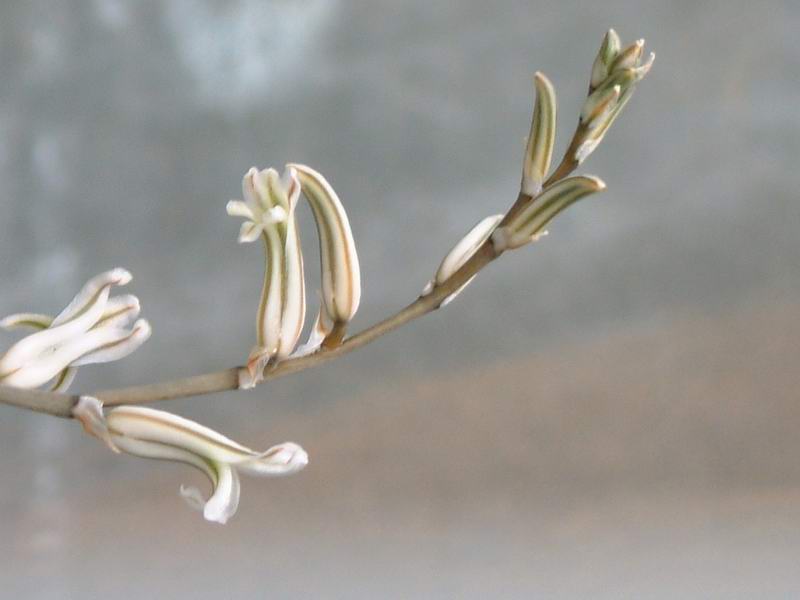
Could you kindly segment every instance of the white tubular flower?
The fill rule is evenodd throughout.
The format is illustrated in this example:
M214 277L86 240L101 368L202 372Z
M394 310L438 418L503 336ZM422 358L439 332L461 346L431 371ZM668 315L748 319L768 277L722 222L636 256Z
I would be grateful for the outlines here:
M310 204L319 235L321 271L322 304L315 328L316 334L312 332L312 339L321 336L323 340L336 327L343 328L354 316L359 306L361 293L360 268L354 240L347 215L335 191L321 174L307 166L299 164L289 164L287 168L296 170L303 194Z
M605 182L594 176L576 176L564 179L547 188L531 203L513 217L506 226L496 229L491 235L497 251L517 248L535 240L544 233L545 226L557 215L575 202L586 196L606 189Z
M644 40L640 39L625 48L621 48L619 37L613 29L606 34L593 66L590 80L589 95L581 111L580 123L585 129L583 138L575 151L574 160L580 164L596 149L607 131L633 94L636 84L644 78L650 70L656 55L651 52L646 60L642 63Z
M141 319L132 324L141 309L136 296L126 295L109 299L111 286L127 284L132 277L128 271L118 268L101 274L89 280L68 306L54 318L47 315L28 313L14 314L0 321L0 327L7 329L27 327L39 330L14 344L0 359L0 384L31 389L54 379L51 390L64 392L73 379L78 366L119 360L136 350L150 337L151 329L147 321Z
M281 476L296 473L308 464L308 454L299 446L291 442L279 444L264 452L256 452L198 423L167 412L142 407L124 406L113 409L103 419L101 403L95 398L83 396L73 410L73 416L80 421L88 432L105 441L114 450L146 458L183 462L197 468L207 476L212 486L212 495L206 499L198 489L181 486L180 493L190 506L201 511L206 520L224 524L237 510L240 492L239 473L257 476Z
M477 224L455 245L445 257L439 267L433 279L427 283L421 294L428 295L437 287L443 284L468 261L490 236L503 217L502 213L486 217ZM452 301L474 279L474 275L460 287L441 302L440 307L444 307Z
M526 148L521 187L522 193L530 196L534 196L539 193L546 178L550 165L555 139L557 104L556 97L553 85L543 73L537 72L534 80L536 92L536 97L531 127Z
M257 344L249 356L247 372L243 373L241 388L252 387L262 379L264 368L271 359L281 360L289 356L296 346L304 324L306 308L303 262L295 214L300 188L296 172L288 167L282 180L274 169L258 170L252 167L243 178L243 190L245 201L230 201L227 206L227 214L248 219L241 227L239 239L240 243L252 242L259 237L263 240L266 256L265 276L256 322Z

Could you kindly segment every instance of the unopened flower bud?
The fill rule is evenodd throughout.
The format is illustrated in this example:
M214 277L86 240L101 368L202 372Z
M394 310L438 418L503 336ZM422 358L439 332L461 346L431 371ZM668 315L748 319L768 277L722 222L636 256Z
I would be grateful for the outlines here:
M467 262L491 235L497 225L503 218L502 214L486 217L473 227L447 254L440 265L433 279L423 288L423 295L428 295L437 287L443 284ZM474 275L455 291L449 295L441 302L440 306L446 306L474 279Z
M609 29L604 38L596 58L593 64L591 76L590 91L596 88L600 83L606 79L610 71L610 66L616 58L620 50L621 44L618 34L613 29Z
M522 193L533 196L540 191L549 170L555 139L557 104L555 92L552 84L544 74L537 72L534 79L536 92L536 97L531 127L526 147L521 188Z
M583 135L578 138L573 158L579 165L592 153L632 95L636 85L649 71L656 55L651 52L646 61L642 62L644 40L638 40L620 51L619 37L610 29L604 40L593 67L589 95L582 109L580 123L584 127L578 131Z
M288 168L296 170L302 191L309 203L317 226L320 250L322 304L318 325L331 328L325 334L329 334L335 326L344 327L354 316L359 306L361 294L361 283L359 262L351 229L346 212L336 193L328 182L321 174L307 166L300 164L289 164Z
M510 222L502 228L498 228L492 235L493 242L501 249L515 249L532 241L543 232L548 223L557 215L576 201L588 195L604 190L606 186L599 178L591 176L577 176L564 179L546 189L532 202L512 218Z

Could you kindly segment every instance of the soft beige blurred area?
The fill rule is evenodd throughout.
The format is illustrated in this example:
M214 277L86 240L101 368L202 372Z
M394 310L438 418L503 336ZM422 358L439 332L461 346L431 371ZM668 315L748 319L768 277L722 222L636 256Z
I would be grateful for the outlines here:
M289 439L304 445L312 459L306 471L287 479L244 479L240 512L224 527L207 524L178 497L178 485L203 481L184 467L115 456L81 433L77 425L0 406L0 598L791 598L800 596L800 257L797 158L800 154L799 6L791 2L440 2L254 1L36 1L0 5L0 313L59 310L89 275L118 264L129 268L155 335L139 353L113 365L81 369L76 390L166 379L237 364L250 349L262 267L260 249L235 244L238 223L223 214L246 169L297 160L313 164L330 178L350 212L362 264L364 296L356 327L367 326L415 297L459 234L485 215L504 210L515 197L536 69L548 73L559 91L561 148L572 130L596 48L609 25L629 41L642 35L658 54L655 67L584 171L602 175L610 191L569 210L542 241L493 264L453 304L336 363L244 393L183 400L162 405L258 448ZM311 221L304 215L310 285L318 278Z

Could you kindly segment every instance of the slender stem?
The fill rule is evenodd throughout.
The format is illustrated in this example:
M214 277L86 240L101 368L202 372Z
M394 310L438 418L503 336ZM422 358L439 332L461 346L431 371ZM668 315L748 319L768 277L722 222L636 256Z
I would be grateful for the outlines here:
M363 346L411 321L437 309L445 298L457 290L480 270L500 255L489 240L447 281L427 295L420 297L395 314L346 339L339 345L329 348L323 348L314 354L285 360L267 369L264 377L266 381L314 367L339 357ZM164 382L97 391L89 394L98 398L107 406L141 404L191 396L196 396L239 389L239 366L223 370ZM71 418L71 410L79 396L0 386L0 402L61 417Z
M14 406L59 417L70 418L72 408L78 400L78 396L37 390L22 389L0 385L0 402Z

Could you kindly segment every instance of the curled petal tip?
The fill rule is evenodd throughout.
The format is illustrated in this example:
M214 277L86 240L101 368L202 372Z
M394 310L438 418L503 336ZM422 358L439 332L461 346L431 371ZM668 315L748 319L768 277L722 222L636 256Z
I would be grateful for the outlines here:
M250 207L244 202L240 200L230 200L226 205L226 212L229 216L240 217L252 220L255 218Z
M0 358L0 379L4 384L24 388L39 387L54 378L53 390L64 391L74 376L76 367L81 365L116 360L125 356L140 346L150 336L150 325L145 321L138 321L132 330L124 329L140 310L138 299L131 295L109 298L110 288L115 285L126 285L132 278L131 273L124 268L115 268L91 278L61 313L54 318L44 315L25 313L7 317L2 324L6 326L26 326L39 330L14 344Z
M241 225L237 243L250 243L258 240L264 230L263 226L252 221L246 221Z
M603 191L608 188L604 181L598 177L593 175L585 175L584 177L590 182L594 184L593 192L597 192Z
M126 285L128 283L132 280L132 274L127 270L123 268L116 268L112 270L111 269L110 274L113 284L120 286Z
M133 334L136 338L142 342L146 341L152 334L152 327L148 320L144 319L138 319L134 324L132 328Z
M646 61L639 66L634 69L635 75L637 80L640 80L648 74L651 69L654 62L656 56L655 52L650 52Z
M274 458L277 462L281 462L287 466L295 467L299 470L307 466L309 459L308 455L304 448L297 444L292 442L285 442L281 447L279 451Z

